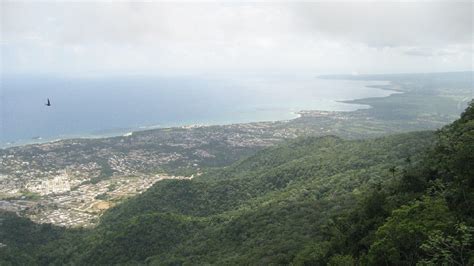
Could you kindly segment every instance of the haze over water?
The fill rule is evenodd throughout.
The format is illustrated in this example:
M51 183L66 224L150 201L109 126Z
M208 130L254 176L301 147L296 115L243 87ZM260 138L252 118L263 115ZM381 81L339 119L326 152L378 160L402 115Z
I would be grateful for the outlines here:
M307 77L294 77L203 78L162 78L136 77L75 79L43 77L8 77L3 80L0 102L0 146L18 145L40 138L44 141L61 138L105 136L122 134L129 131L157 127L180 126L194 124L224 124L248 122L284 120L295 118L298 111L307 110L351 111L369 106L341 103L336 101L373 97L384 97L394 92L366 86L373 85L386 84L386 82L376 82L318 79L313 76ZM44 106L47 97L51 99L52 107Z

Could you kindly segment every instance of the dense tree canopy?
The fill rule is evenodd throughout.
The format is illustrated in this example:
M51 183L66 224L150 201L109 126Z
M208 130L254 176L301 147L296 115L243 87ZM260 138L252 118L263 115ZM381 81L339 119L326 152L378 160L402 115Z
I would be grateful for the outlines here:
M474 261L473 245L474 179L474 108L472 104L457 121L436 132L418 132L365 140L344 140L336 137L302 138L265 150L225 168L214 169L193 180L171 180L159 182L146 192L115 207L106 213L97 227L89 230L68 230L48 225L38 225L8 213L1 213L0 241L6 246L0 247L0 265L48 264L161 264L170 265L213 264L372 265L406 265L445 264L472 265Z

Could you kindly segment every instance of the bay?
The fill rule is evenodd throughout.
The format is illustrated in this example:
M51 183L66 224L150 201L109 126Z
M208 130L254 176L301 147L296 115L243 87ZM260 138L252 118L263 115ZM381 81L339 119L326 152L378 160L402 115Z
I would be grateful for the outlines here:
M387 85L384 81L335 80L321 79L314 76L292 76L241 77L145 77L71 78L18 76L2 78L0 97L0 147L58 139L78 137L99 137L123 134L130 131L161 127L181 126L194 124L209 125L284 120L295 118L298 111L305 110L348 111L370 107L361 105L344 103L340 101L372 97L385 97L394 92L372 87L374 85ZM47 98L51 100L52 107L44 106Z

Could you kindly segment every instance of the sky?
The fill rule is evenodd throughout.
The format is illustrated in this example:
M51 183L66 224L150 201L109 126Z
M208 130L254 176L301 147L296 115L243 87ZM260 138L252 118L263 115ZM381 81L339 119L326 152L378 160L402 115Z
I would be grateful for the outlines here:
M118 1L12 1L0 0L1 30L0 40L1 52L1 70L2 75L19 74L73 76L105 75L201 75L228 74L232 75L278 73L350 74L460 71L473 70L473 3L469 1L330 1L297 2L289 1L238 2L234 1L214 2L167 2L145 1L136 2Z

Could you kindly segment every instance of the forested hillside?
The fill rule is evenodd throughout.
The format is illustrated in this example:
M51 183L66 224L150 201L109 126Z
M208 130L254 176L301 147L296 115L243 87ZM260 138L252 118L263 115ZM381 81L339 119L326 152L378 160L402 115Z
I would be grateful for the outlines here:
M170 180L159 182L146 192L117 206L106 213L97 227L90 230L67 230L46 225L37 225L11 214L2 213L0 239L4 246L0 247L0 265L42 264L161 264L170 265L219 264L372 265L409 265L422 264L472 265L474 261L473 245L474 207L474 108L473 103L458 120L437 132L416 132L366 140L345 140L333 136L297 139L265 150L225 168L211 170L192 180Z

